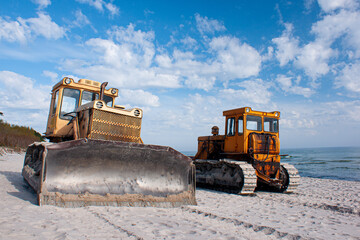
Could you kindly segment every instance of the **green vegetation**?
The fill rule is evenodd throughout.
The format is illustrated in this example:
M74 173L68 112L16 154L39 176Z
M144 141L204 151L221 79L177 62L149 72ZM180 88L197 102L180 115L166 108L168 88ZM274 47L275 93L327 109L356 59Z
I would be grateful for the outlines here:
M13 125L15 124L11 124L4 122L1 118L0 120L0 147L7 147L12 148L16 150L26 149L29 144L36 141L44 141L44 140L41 136L41 134L37 132L33 129L28 127ZM3 115L0 111L0 116Z

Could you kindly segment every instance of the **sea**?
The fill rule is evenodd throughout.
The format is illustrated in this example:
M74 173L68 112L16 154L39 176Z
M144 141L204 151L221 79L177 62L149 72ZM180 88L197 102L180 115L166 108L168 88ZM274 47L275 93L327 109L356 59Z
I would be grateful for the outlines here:
M360 147L325 147L323 148L315 148L293 149L287 149L281 150L281 154L287 154L288 156L282 157L281 161L294 165L298 169L300 176L307 177L354 181L360 181Z
M306 148L282 149L280 154L286 156L282 156L281 161L287 163L294 165L298 169L300 176L305 177L340 180L355 181L360 181L360 147L325 147L321 148ZM194 156L196 152L187 151L182 153L189 156Z

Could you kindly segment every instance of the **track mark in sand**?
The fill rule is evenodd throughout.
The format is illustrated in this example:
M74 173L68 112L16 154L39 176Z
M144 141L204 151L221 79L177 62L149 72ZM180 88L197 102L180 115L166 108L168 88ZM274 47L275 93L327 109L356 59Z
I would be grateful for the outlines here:
M108 219L102 214L95 211L91 209L88 209L88 211L98 218L102 220L108 224L112 226L116 229L127 234L129 237L133 237L138 240L142 240L144 239L131 232L115 224Z
M354 209L346 207L343 207L335 205L325 204L327 203L319 204L310 204L304 203L303 205L307 207L311 207L316 209L317 208L325 210L328 210L340 213L351 214L357 215L360 216L360 211L358 211Z
M221 217L216 215L212 213L204 212L200 210L194 209L187 206L182 206L181 209L190 213L201 215L204 217L209 217L207 218L215 219L229 223L233 223L236 226L242 226L247 229L251 229L251 227L254 232L261 232L265 234L266 235L272 235L279 239L304 240L310 238L305 238L299 235L296 235L278 231L274 228L265 226L262 226L256 225L235 219L231 218Z
M288 205L298 205L315 209L321 209L331 211L338 213L345 214L350 214L360 216L360 212L359 210L355 208L347 207L336 205L337 203L332 204L324 203L314 203L302 201L287 200L281 199L280 203L281 202ZM266 199L270 200L272 200L274 199L268 198Z

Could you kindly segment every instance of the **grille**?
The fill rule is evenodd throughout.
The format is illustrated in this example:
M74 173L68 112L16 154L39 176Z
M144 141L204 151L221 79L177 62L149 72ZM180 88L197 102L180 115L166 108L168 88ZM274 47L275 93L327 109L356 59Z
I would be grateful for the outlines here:
M280 150L279 149L279 143L277 142L278 138L275 135L267 134L250 133L249 138L249 148L252 148L254 154L268 154L266 153L273 154L279 154Z
M134 142L140 142L141 119L133 117L104 111L97 109L92 109L93 112L91 122L91 130L88 138L94 139L113 140L117 141Z

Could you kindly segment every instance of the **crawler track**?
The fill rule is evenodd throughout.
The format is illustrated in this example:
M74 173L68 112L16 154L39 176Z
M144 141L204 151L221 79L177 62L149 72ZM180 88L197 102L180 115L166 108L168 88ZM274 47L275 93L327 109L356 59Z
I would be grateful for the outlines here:
M235 161L227 159L218 160L195 160L194 162L196 166L196 180L198 186L222 191L240 194L253 194L256 187L257 181L257 177L254 169L251 164L244 162Z
M292 165L285 163L281 163L282 167L284 167L288 175L289 179L289 183L286 190L283 192L288 193L292 193L296 189L300 182L300 176L297 169Z

